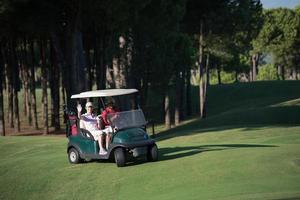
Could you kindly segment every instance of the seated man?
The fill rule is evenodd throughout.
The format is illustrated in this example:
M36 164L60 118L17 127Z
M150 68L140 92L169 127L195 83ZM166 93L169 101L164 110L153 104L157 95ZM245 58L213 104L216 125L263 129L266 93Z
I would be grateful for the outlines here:
M86 106L87 113L81 115L82 108L80 104L77 106L78 116L80 120L80 128L82 128L87 130L91 132L97 142L98 139L99 147L100 149L99 154L102 155L106 154L107 152L104 148L102 144L104 135L104 131L100 130L99 127L99 123L100 119L95 115L93 113L93 107L92 102L88 102L87 101Z

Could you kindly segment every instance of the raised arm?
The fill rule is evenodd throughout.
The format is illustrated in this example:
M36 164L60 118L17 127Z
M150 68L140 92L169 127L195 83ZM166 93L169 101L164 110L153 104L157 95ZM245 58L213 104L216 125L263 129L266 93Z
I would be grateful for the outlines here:
M82 117L81 114L82 108L81 104L78 104L77 106L78 116L80 128L82 128L86 129L85 124L83 119L82 121Z
M78 104L77 107L78 114L78 118L81 119L81 114L82 108L81 104Z

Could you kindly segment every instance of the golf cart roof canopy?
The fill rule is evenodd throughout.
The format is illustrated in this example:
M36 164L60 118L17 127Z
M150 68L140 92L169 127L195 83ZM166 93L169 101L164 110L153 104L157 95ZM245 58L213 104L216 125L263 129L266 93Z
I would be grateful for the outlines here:
M114 96L125 95L135 93L139 91L136 89L104 89L106 90L101 90L89 91L83 92L79 94L72 95L71 98L71 99L82 98L99 97L109 97Z

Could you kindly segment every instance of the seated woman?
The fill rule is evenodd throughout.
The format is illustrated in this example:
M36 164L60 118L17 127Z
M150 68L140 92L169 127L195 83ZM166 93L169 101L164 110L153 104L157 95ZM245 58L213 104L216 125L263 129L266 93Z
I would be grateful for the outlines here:
M80 118L80 128L86 129L87 130L91 132L91 133L94 137L97 142L98 140L100 150L99 153L101 155L107 154L107 152L103 146L103 142L105 131L101 130L99 126L100 120L94 113L93 115L93 106L92 102L87 102L86 105L86 111L88 112L82 115L81 114L82 108L80 104L77 106L78 116L79 120ZM106 134L107 137L110 134ZM106 140L110 139L111 138L107 138Z
M102 111L101 116L102 118L104 131L107 133L106 136L106 147L107 149L110 141L110 139L111 137L109 133L113 132L112 131L110 124L110 122L109 121L113 119L108 120L108 116L109 114L113 114L117 112L117 109L114 108L114 105L112 101L106 104L106 108Z
M106 104L106 108L102 111L101 115L103 120L104 127L106 128L111 125L110 124L110 123L108 119L108 115L110 114L114 114L118 111L117 110L114 106L113 102L109 102Z

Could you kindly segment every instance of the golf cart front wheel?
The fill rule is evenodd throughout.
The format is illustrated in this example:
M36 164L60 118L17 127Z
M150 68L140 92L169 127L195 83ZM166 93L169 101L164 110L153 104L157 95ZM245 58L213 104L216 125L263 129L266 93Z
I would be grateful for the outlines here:
M76 164L81 162L81 157L80 159L79 153L75 148L71 148L68 152L68 158L70 163L72 164Z
M154 146L149 147L147 156L147 160L150 161L157 161L158 159L158 149L156 144L152 145Z
M114 153L115 161L118 167L122 167L125 166L126 160L125 153L123 149L124 148L118 148L116 149L115 149Z

